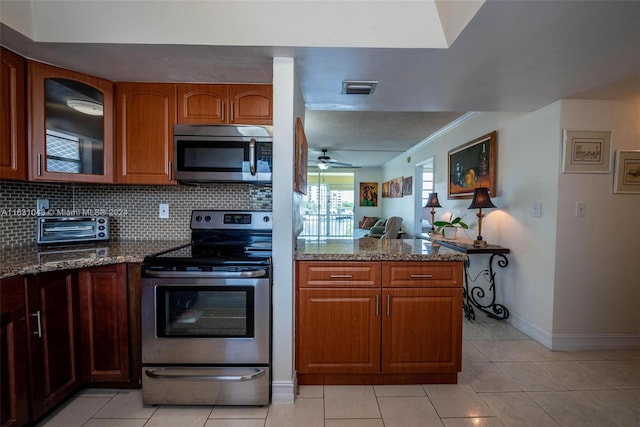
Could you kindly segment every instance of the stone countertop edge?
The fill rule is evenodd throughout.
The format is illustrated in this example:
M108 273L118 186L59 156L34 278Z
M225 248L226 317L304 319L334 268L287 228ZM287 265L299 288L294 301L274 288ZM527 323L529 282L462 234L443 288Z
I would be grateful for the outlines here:
M352 239L309 240L298 239L295 255L295 261L421 261L425 262L468 261L468 255L459 252L422 239L403 239L383 240L370 238Z
M47 272L85 268L122 263L142 263L145 257L179 246L188 244L188 241L164 240L143 241L137 240L129 241L115 241L88 243L73 245L40 246L32 244L16 247L0 249L0 280L16 276L42 273Z

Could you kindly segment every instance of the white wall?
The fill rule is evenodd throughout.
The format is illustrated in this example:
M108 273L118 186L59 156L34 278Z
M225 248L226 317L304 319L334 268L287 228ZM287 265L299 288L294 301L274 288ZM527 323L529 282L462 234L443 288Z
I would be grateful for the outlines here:
M580 346L584 334L594 334L599 336L603 346L624 346L625 338L633 335L640 345L640 249L640 228L638 223L640 208L640 194L613 194L613 167L612 172L605 174L560 174L558 201L558 241L556 250L557 266L555 278L555 303L553 331L560 341ZM640 102L576 101L565 100L561 105L561 128L572 130L612 130L612 153L615 158L615 149L640 150ZM586 203L586 217L575 218L575 204L577 200Z
M469 200L447 200L447 151L494 130L498 133L497 197L492 198L498 209L486 210L482 234L491 243L510 248L509 267L497 271L499 300L512 312L509 321L548 347L565 348L638 347L640 342L640 317L637 307L640 297L639 273L640 257L637 243L640 239L637 221L640 195L612 195L613 175L561 174L562 129L614 129L614 148L640 149L639 102L561 101L530 113L477 113L413 150L391 161L383 167L383 181L408 174L406 159L409 153L415 165L433 155L435 189L444 208L437 209L436 217L440 218L454 212L476 229L475 211L468 211ZM384 215L399 214L413 227L413 197L399 199L385 199ZM573 215L576 200L587 202L587 217L580 222ZM487 259L474 255L469 269L472 276L482 269ZM532 218L531 202L542 202L542 218ZM604 226L614 216L617 224ZM466 237L473 238L475 232L468 232Z
M291 403L294 399L294 348L293 344L294 328L294 232L293 225L295 220L294 215L293 185L294 169L293 163L294 147L295 109L299 104L293 59L275 57L273 63L273 103L274 117L273 121L274 137L273 214L274 221L273 228L273 328L272 373L272 402Z

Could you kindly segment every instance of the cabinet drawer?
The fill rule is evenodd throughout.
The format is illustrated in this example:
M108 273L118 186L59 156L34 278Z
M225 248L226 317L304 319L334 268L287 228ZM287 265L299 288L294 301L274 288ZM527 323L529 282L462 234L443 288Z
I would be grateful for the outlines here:
M382 280L385 287L461 287L463 284L463 267L462 262L386 262L382 264Z
M297 282L299 287L332 287L336 286L361 287L379 287L381 282L380 263L374 262L329 262L299 261L297 271Z

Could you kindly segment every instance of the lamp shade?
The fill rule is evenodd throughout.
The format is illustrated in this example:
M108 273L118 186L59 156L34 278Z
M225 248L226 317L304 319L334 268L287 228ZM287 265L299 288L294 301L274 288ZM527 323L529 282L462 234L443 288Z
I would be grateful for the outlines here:
M492 202L490 198L488 193L488 189L483 187L474 189L473 199L468 209L497 208Z
M439 203L438 197L437 193L429 193L429 197L427 202L424 207L441 207L441 205Z

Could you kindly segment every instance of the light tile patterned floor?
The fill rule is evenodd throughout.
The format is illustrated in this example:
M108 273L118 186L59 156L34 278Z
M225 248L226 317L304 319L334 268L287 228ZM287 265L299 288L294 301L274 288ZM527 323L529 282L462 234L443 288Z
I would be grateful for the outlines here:
M640 351L551 352L507 323L479 317L475 322L464 322L463 369L457 385L351 386L302 386L294 405L273 404L268 407L213 407L143 406L140 390L84 390L37 426L138 427L416 427L443 426L447 427L546 426L611 426L640 427Z

